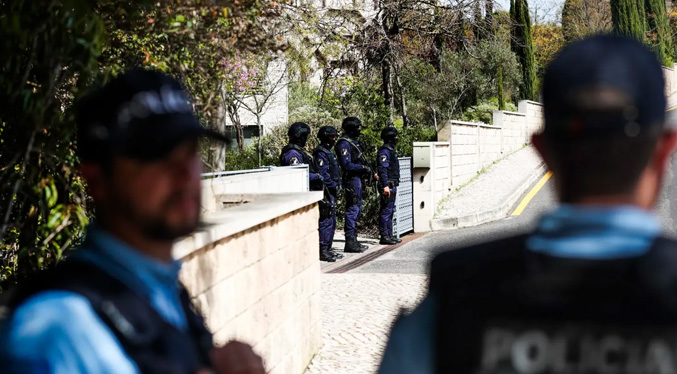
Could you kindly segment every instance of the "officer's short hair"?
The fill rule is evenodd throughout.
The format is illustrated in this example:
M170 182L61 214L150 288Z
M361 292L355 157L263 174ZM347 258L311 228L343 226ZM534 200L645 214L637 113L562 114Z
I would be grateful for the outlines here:
M642 173L650 161L659 137L664 130L666 105L662 67L655 54L641 43L625 37L606 35L601 35L588 38L565 47L547 68L543 83L543 95L545 126L543 134L553 169L557 176L562 200L569 201L591 196L618 194L628 194L634 190Z

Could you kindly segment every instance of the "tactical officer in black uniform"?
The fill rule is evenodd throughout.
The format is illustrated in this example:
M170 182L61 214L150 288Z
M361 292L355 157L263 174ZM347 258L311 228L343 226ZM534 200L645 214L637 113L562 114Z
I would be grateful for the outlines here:
M616 36L597 36L566 46L548 67L543 82L544 132L534 136L533 143L555 176L555 187L562 206L543 218L535 232L441 254L433 262L428 296L410 316L402 317L394 326L379 373L558 373L585 374L677 373L677 242L662 236L657 216L652 213L677 140L677 133L666 125L663 71L654 53L639 42Z
M337 157L342 170L343 178L343 185L345 189L346 202L345 223L345 233L346 239L345 252L352 253L360 253L366 250L368 246L360 244L357 240L357 222L361 212L363 199L362 194L365 187L365 182L370 182L374 178L378 178L371 169L363 153L363 147L359 140L362 123L357 117L348 117L343 120L342 127L344 133L339 139L335 147Z
M381 202L379 220L380 240L380 244L390 245L400 243L402 239L396 238L393 234L393 214L395 210L395 204L397 191L400 181L400 172L398 156L395 149L398 139L398 130L394 127L385 127L380 134L384 142L377 154L377 166L379 178L378 183Z
M305 149L306 144L311 131L309 126L302 122L296 122L290 126L288 133L289 143L281 150L280 161L280 166L290 166L304 164L308 165L309 169L309 176L310 190L315 191L321 191L323 188L323 179L316 169L312 156Z
M343 255L337 253L332 250L332 245L336 227L336 200L341 187L341 179L340 168L337 160L332 150L337 140L339 135L336 129L331 126L323 126L318 132L318 137L320 143L313 152L314 163L318 171L323 178L325 189L325 197L320 203L319 235L320 241L320 260L333 262L344 257Z

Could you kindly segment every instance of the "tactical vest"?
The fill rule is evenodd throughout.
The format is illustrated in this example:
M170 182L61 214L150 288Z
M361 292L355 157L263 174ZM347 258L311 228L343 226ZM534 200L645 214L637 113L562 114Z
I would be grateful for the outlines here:
M285 146L282 150L279 159L280 165L285 166L290 166L285 164L284 159L284 155L290 150L295 150L301 154L304 160L300 160L302 163L308 165L311 172L316 172L313 161L312 157L306 150L299 146L295 144L290 143Z
M306 150L295 144L290 143L284 147L281 152L280 159L280 164L284 166L284 162L283 157L289 150L295 150L301 154L303 158L302 163L308 165L309 172L314 174L318 174L318 171L316 167L312 156ZM314 191L321 191L323 188L323 184L321 180L317 180L310 183L310 189Z
M392 145L388 144L383 144L379 150L385 149L389 151L390 156L390 160L387 172L388 172L388 185L391 187L399 185L400 181L400 171L399 160L395 149Z
M656 239L651 249L641 257L605 260L592 260L560 258L532 252L526 248L526 235L441 254L432 263L430 290L439 304L436 313L436 361L438 373L529 374L624 374L677 373L677 249L677 242L662 238Z
M187 320L188 328L186 332L166 321L151 305L148 301L121 282L96 266L83 261L66 261L53 269L39 273L32 279L8 291L3 297L3 305L9 309L9 316L23 302L32 296L44 291L64 290L77 293L88 299L94 311L115 335L126 353L137 365L142 374L194 374L197 370L211 367L209 353L213 346L211 333L206 328L202 317L195 310L186 291L181 286L180 293L181 304Z
M329 168L328 170L332 180L339 184L341 183L341 177L339 165L337 160L333 152L326 148L325 149L322 145L318 145L314 151L313 155L315 156L319 153L324 153L327 157L329 161Z
M339 142L344 141L348 143L351 147L353 151L351 153L351 162L356 164L360 164L366 166L370 166L366 159L364 155L362 150L362 146L360 142L349 137L344 135L339 138L335 147L335 151L339 152L338 147ZM351 178L357 176L362 176L363 172L356 172L344 170L343 174L344 178Z

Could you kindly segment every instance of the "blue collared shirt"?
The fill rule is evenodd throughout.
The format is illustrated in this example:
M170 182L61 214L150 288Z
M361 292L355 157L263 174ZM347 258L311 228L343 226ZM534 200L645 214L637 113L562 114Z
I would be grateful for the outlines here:
M86 298L76 293L55 290L40 293L30 298L15 310L8 320L0 325L0 372L11 374L17 373L28 374L38 373L63 374L137 374L139 370L136 365L127 355L111 330L100 319ZM187 328L186 317L180 303L178 283L179 262L167 264L153 259L132 248L101 229L93 228L88 231L87 239L82 248L75 253L72 258L90 262L128 285L147 299L164 319L182 329Z
M589 207L562 205L556 210L542 218L536 231L526 242L529 250L558 257L600 260L641 256L649 250L653 242L660 234L660 223L654 214L638 208L627 206L603 207ZM412 314L400 317L392 329L379 372L381 374L401 373L416 374L433 374L435 370L435 346L434 337L436 305L435 295L429 294Z

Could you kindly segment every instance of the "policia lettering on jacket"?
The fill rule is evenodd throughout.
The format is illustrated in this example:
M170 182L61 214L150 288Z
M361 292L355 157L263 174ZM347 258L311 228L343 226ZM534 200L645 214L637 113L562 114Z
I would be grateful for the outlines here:
M677 373L675 335L667 334L663 331L656 331L652 334L647 334L646 330L636 331L629 330L610 333L595 333L595 326L587 326L583 327L571 326L560 328L544 329L538 326L533 328L492 327L486 330L483 337L483 350L480 373L567 374L572 373L637 374L670 374Z

